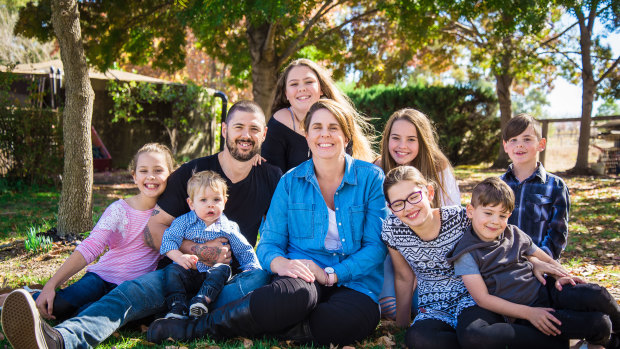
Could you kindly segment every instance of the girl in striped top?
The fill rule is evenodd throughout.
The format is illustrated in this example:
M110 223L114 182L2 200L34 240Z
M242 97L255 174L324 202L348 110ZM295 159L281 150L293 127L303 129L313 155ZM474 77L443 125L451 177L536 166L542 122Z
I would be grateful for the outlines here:
M155 270L160 256L159 251L149 247L143 238L143 232L159 197L166 187L168 177L174 166L171 152L166 146L156 143L150 143L143 146L135 155L131 166L133 178L139 190L139 194L129 198L116 201L107 208L90 234L77 248L45 285L40 293L33 295L40 313L45 318L63 320L73 316L93 302L104 296L119 284ZM79 280L66 288L55 291L59 286L96 259L105 252L98 262L88 267L86 274Z

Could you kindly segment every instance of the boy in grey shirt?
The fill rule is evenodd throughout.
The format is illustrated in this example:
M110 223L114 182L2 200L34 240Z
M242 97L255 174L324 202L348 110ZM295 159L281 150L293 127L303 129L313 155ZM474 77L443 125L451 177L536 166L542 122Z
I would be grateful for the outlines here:
M467 206L467 215L472 221L472 225L448 256L448 262L454 262L456 275L461 275L468 290L478 305L465 310L458 319L459 324L463 321L467 324L458 335L463 348L473 347L500 348L566 347L568 339L585 338L589 343L603 345L618 345L616 332L620 326L620 309L614 299L604 287L588 283L577 277L563 276L554 281L541 283L536 278L528 258L532 256L550 264L558 270L563 270L562 266L534 244L529 236L515 226L506 224L514 206L514 194L508 185L500 179L492 177L486 179L473 189L471 204Z

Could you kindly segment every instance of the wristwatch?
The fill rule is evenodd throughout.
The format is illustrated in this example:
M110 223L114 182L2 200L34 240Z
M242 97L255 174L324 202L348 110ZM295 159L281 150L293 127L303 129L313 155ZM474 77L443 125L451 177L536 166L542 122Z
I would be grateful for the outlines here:
M325 286L330 287L334 285L335 281L335 270L331 267L327 267L324 269L326 276L326 281Z

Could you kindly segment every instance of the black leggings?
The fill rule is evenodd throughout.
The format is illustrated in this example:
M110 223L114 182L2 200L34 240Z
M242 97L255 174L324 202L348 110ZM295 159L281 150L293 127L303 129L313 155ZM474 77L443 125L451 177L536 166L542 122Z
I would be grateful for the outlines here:
M553 314L562 324L558 328L562 333L557 336L548 336L542 333L526 320L519 319L513 323L507 323L502 316L477 306L465 309L458 318L459 325L458 334L459 341L463 348L526 348L530 349L541 348L568 348L568 339L583 338L594 344L605 344L612 330L617 332L620 319L620 313L618 305L615 300L604 287L593 284L579 284L575 286L564 286L561 292L555 288L553 279L548 279L546 287L541 288L537 302L534 306L555 308Z
M412 326L407 329L406 334L405 341L408 348L421 349L432 349L436 348L449 349L460 349L455 329L445 322L440 320L430 319L425 320L417 321Z
M265 333L278 334L303 321L308 320L313 338L315 343L322 345L347 345L363 339L372 333L378 324L380 317L379 306L368 296L357 291L344 287L326 287L316 283L309 283L300 279L285 277L277 277L271 284L257 289L252 293L250 302L252 317L263 328Z

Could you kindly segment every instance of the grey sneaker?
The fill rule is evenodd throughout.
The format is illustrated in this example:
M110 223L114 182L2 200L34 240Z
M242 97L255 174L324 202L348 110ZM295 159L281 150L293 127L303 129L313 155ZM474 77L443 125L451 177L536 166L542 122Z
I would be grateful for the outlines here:
M189 310L190 316L194 318L198 318L208 313L208 305L206 301L205 296L201 295L195 295L191 300Z
M58 331L46 323L40 316L35 303L31 296L26 290L19 289L10 293L4 301L1 317L2 327L7 339L14 349L64 349L64 340Z

